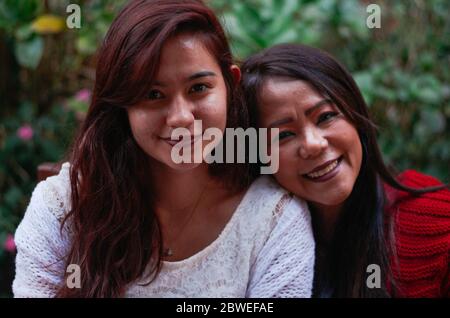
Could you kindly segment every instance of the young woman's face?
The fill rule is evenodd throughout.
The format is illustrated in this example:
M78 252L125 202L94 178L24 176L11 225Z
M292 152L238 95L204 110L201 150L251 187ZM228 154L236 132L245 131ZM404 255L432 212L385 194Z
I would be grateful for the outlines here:
M128 117L133 135L137 143L150 157L166 166L176 169L190 169L199 165L199 163L184 164L176 164L171 156L172 148L177 141L171 141L172 131L177 128L187 128L193 137L192 154L194 150L194 144L202 143L202 150L210 141L202 141L198 131L194 132L194 120L202 120L202 134L208 127L216 127L223 131L226 125L227 103L227 90L221 70L216 60L203 45L200 39L196 38L195 35L182 34L168 40L162 48L159 70L146 100L128 108ZM241 71L234 65L231 70L238 81Z
M279 169L275 176L278 182L289 191L318 207L339 207L350 195L360 170L362 158L362 148L358 132L333 103L317 93L307 82L280 77L265 79L260 97L259 121L262 127L275 127L280 129L279 138Z

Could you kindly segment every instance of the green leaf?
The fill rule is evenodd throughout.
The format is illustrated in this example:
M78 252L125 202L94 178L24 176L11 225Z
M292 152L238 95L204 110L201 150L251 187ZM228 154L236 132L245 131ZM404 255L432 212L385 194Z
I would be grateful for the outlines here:
M21 104L18 111L18 117L22 122L26 122L30 123L32 122L35 115L35 109L34 105L30 102L28 101L26 101L22 103Z
M426 127L429 132L432 133L440 133L444 131L446 126L446 120L444 116L439 111L433 110L425 110L421 111L421 121L424 127Z
M271 24L270 24L266 35L268 39L274 36L278 36L281 33L283 33L294 29L294 23L292 19L293 18L288 17L285 19L274 19Z
M27 68L36 69L40 61L43 54L44 45L43 40L40 36L37 36L26 42L17 42L15 49L15 55L20 65Z
M364 97L364 99L368 105L369 106L372 104L373 98L374 83L372 74L366 71L364 72L357 73L353 76Z
M30 24L29 23L25 25L18 28L15 33L15 36L18 41L28 41L31 37L33 35L33 31Z
M298 38L296 33L295 30L289 29L284 32L277 35L270 43L272 45L283 43L293 42Z
M22 193L19 187L14 186L7 190L4 196L4 200L6 204L13 208L14 207L16 207L20 202L21 196L22 198Z
M77 50L81 53L86 55L90 55L95 53L98 44L95 38L95 34L88 33L86 34L81 36L77 39L76 44Z
M43 0L2 0L0 3L0 20L4 20L9 21L9 24L12 25L20 24L29 22L36 17L38 13L42 11L43 4Z
M439 102L440 100L440 95L438 90L433 89L429 87L424 87L426 88L419 89L417 92L418 98L425 103L435 104Z

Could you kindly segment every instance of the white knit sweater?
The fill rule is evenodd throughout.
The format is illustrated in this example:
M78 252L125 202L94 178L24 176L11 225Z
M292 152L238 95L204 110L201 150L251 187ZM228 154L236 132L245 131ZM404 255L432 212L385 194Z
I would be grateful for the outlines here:
M129 284L125 297L310 297L313 279L314 255L314 243L309 212L305 203L291 196L274 182L271 177L264 176L256 180L251 186L231 218L217 239L201 251L185 260L174 262L163 262L162 270L156 279L149 286L144 286L145 278ZM14 297L53 297L58 288L64 283L65 263L63 259L71 245L71 222L67 222L62 235L59 231L61 220L70 208L69 164L65 162L59 174L39 183L33 193L24 217L14 235L17 247L16 274L13 284Z

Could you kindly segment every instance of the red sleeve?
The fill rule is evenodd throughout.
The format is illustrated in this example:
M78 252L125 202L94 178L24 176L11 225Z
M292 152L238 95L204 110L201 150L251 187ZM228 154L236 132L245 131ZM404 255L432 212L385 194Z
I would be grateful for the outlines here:
M399 270L398 277L405 287L405 297L450 297L450 269L449 265L450 253L450 192L448 188L415 196L403 191L398 190L386 185L386 193L389 204L387 210L389 216L394 216L397 252L399 259ZM412 170L408 170L398 176L398 181L404 185L413 188L421 188L442 185L440 181L433 177Z
M424 214L438 215L448 218L450 217L450 191L448 188L433 192L426 193L419 196L414 196L407 192L395 189L387 185L386 184L385 188L390 205L407 204L410 208L417 207L420 211L426 213ZM418 189L442 185L444 184L434 177L420 173L414 170L406 170L397 177L397 180L402 184L409 187Z

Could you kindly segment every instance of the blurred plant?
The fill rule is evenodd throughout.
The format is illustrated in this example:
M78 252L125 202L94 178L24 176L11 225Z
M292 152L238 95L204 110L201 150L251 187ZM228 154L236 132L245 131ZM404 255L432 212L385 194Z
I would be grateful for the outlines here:
M36 104L40 113L46 112L50 106L62 98L70 95L84 87L92 87L95 75L93 56L102 40L117 11L127 1L91 0L29 0L25 1L5 0L0 2L0 39L13 54L15 61L18 65L18 70L12 68L7 76L19 76L21 100L29 100ZM67 6L72 3L80 5L81 11L81 29L67 29L66 24L66 19L69 15L66 11ZM0 112L8 112L7 107L13 107L6 103ZM9 95L7 89L2 93L0 84L0 94Z
M450 5L447 1L437 0L432 2L419 1L394 3L383 0L382 6L384 30L376 31L370 44L366 45L366 55L357 57L361 60L361 67L354 70L355 77L378 123L381 123L379 141L386 160L399 170L414 168L435 176L446 182L450 182L450 22L444 12L448 12Z
M14 53L20 65L30 68L35 69L39 63L43 53L44 45L42 37L36 32L40 30L39 25L44 24L41 22L35 21L37 28L33 29L32 27L34 19L43 11L42 1L36 0L23 1L5 0L0 3L0 29L4 29L7 35L14 40Z
M70 143L77 124L74 113L58 105L51 110L49 114L38 116L36 112L36 106L24 101L20 106L16 114L0 119L0 126L0 248L0 267L7 253L14 253L12 235L21 219L29 201L30 195L36 184L36 168L40 163L48 161L56 162L61 160Z
M293 42L300 42L315 46L326 43L329 45L339 38L353 41L361 39L367 39L369 35L365 22L365 7L356 1L320 0L313 1L289 0L260 0L238 1L219 0L209 2L221 15L225 27L232 40L232 47L235 55L241 59L264 48L280 43ZM325 36L330 30L334 36L328 36L323 42Z
M31 126L27 124L26 124L22 126L17 130L17 136L21 139L25 141L32 139L33 135L33 130Z
M31 27L32 30L39 34L55 34L60 32L64 30L65 26L64 21L61 17L53 15L47 14L46 15L42 15L35 19L32 24Z
M126 3L126 0L118 0L114 1L104 0L95 0L93 1L83 1L82 6L83 16L82 25L90 27L82 27L79 31L76 41L76 47L78 52L83 56L88 56L94 54L102 40L119 9Z
M66 104L68 108L69 109L75 112L77 117L79 120L83 120L84 117L87 112L91 98L91 91L88 89L82 89L79 91L73 96L67 99Z
M10 253L14 253L16 249L14 238L12 234L7 234L3 247L5 251Z

